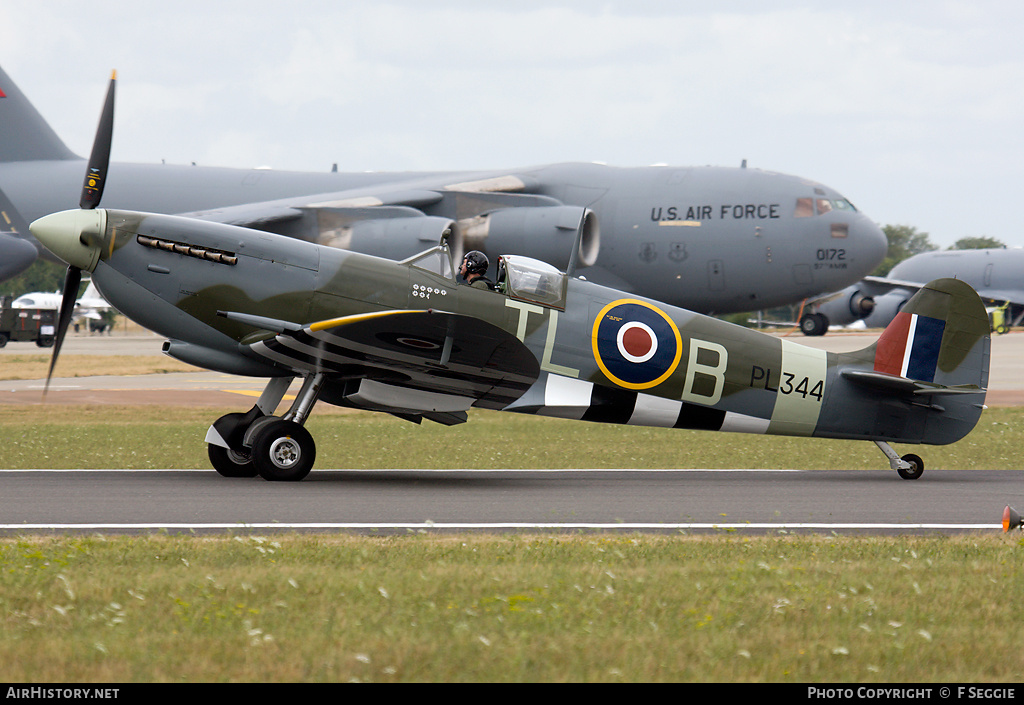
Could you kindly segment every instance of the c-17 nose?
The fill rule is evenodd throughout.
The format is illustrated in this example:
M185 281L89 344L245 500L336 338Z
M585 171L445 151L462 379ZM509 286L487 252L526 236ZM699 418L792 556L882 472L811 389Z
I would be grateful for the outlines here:
M30 231L48 250L65 262L80 269L91 272L95 267L100 255L100 247L106 226L106 210L68 210L44 216L30 224Z
M857 221L851 224L851 241L856 242L858 260L869 266L867 274L874 270L887 257L888 247L888 238L882 229L868 218L861 214Z

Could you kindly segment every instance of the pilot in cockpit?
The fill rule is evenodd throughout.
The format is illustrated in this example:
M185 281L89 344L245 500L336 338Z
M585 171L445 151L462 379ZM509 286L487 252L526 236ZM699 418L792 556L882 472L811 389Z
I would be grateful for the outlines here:
M465 254L459 272L467 283L471 286L487 290L492 290L495 288L493 283L485 275L489 266L489 261L485 254L479 251L474 250Z

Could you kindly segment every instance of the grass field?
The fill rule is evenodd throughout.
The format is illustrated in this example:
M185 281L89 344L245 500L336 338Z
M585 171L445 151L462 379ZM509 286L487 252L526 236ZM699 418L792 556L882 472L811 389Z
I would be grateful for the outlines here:
M639 535L508 535L371 537L307 536L29 538L0 541L0 678L8 682L313 681L573 682L670 681L828 683L871 682L1019 683L1024 677L1024 658L1018 644L1024 608L1018 598L1024 574L1024 545L1017 534L955 537L670 537Z
M113 374L122 375L135 375L190 371L198 369L167 356L136 356L126 355L106 356L61 354L54 371L54 377L82 377ZM43 379L47 376L52 354L27 354L9 354L0 359L0 380L22 380Z
M418 426L384 414L343 410L321 405L307 423L317 442L317 467L338 469L393 468L714 468L887 469L887 461L873 444L862 442L699 432L587 423L497 412L472 412L469 423L447 428L428 422ZM5 438L4 466L11 469L42 468L208 468L204 439L208 425L222 413L241 410L249 403L241 400L237 408L228 409L146 406L90 406L48 405L0 406L0 428ZM1022 454L1024 408L987 409L975 430L964 440L948 446L897 446L897 451L921 453L928 469L1024 469Z

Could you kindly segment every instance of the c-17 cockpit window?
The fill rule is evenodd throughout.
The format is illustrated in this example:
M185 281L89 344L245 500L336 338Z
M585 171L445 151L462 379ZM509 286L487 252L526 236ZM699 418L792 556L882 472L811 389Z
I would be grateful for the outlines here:
M820 198L816 199L806 198L798 198L794 214L795 218L811 217L825 214L833 210L844 211L852 211L856 212L856 208L848 201L842 198L836 199L828 199Z

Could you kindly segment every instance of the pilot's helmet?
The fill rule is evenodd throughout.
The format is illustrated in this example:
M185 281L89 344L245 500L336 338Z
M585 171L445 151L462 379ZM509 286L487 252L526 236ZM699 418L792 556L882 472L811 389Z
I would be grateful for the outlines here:
M484 274L487 270L489 265L489 261L485 254L476 250L466 253L464 258L467 274Z

